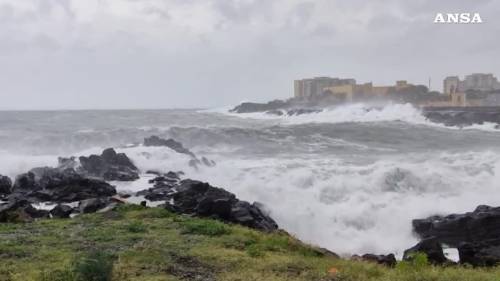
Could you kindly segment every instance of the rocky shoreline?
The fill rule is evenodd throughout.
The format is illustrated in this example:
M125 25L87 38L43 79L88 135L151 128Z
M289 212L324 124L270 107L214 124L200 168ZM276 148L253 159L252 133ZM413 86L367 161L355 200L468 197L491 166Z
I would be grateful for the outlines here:
M100 155L60 158L58 167L38 167L17 176L13 181L4 175L0 177L0 222L31 222L38 219L70 218L80 214L109 211L118 205L130 203L128 197L142 197L151 202L160 202L159 207L175 213L205 218L211 218L227 223L237 224L265 232L274 232L280 229L264 206L257 202L252 203L240 200L232 193L204 182L185 178L182 172L161 173L156 171L144 171L155 176L148 182L152 186L133 194L119 194L110 181L134 181L140 178L141 172L125 153L118 153L112 148L107 148ZM449 260L443 253L443 246L457 248L459 253L459 264L469 264L475 266L496 266L500 261L500 207L478 206L474 212L416 219L412 222L415 234L421 238L420 242L404 252L403 260L411 261L417 253L424 253L433 265L454 265L458 263ZM166 146L177 152L189 155L195 168L199 165L212 166L216 163L203 157L200 158L173 139L166 140L153 136L145 139L144 146ZM397 262L394 254L381 255L366 254L361 256L353 255L351 259L378 263L393 268ZM33 204L47 204L51 209L35 208ZM144 201L140 204L146 206L148 202ZM338 255L329 252L333 257Z

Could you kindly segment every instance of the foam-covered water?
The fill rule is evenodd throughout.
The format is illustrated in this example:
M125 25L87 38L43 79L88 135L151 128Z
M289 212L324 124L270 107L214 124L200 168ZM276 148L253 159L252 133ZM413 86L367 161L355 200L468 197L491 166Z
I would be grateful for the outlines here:
M13 177L36 166L56 165L58 156L87 155L111 146L128 155L141 170L184 171L186 177L203 180L232 191L241 199L264 203L281 227L302 239L344 254L383 253L393 252L399 255L417 241L411 234L411 220L433 214L470 211L480 204L500 205L500 155L498 147L500 132L485 125L471 127L467 129L447 128L428 122L418 110L408 105L391 105L372 110L362 105L352 105L316 113L296 116L275 116L259 114L236 115L214 110L94 111L56 112L0 112L0 173ZM197 154L217 161L217 166L194 169L188 165L189 157L166 148L135 145L151 134L175 138ZM119 190L133 192L150 187L145 176L134 183L115 183Z

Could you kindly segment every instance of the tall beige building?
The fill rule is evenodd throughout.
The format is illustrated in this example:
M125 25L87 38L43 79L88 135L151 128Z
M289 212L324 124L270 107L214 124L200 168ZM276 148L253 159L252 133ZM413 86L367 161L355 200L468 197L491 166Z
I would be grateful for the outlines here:
M316 78L303 79L294 81L294 97L300 99L313 99L321 96L324 92L326 88L334 86L347 85L355 85L356 81L353 79L345 79L326 77L314 77Z

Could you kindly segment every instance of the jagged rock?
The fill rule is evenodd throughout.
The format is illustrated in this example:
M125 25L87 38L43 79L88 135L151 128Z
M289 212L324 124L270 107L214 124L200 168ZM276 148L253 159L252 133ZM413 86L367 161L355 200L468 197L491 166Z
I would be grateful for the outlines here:
M193 153L182 145L182 143L178 142L173 139L163 139L157 136L150 136L152 137L145 138L144 141L144 146L163 146L168 147L173 150L179 153L186 154L194 158L196 158L195 154Z
M483 205L478 207L472 212L461 214L453 214L446 216L434 216L424 219L417 219L412 222L414 231L422 238L435 237L439 242L455 248L462 242L482 242L500 237L500 207L492 207Z
M176 152L188 155L192 158L188 161L189 166L194 168L198 168L198 165L204 165L208 167L212 167L217 164L212 160L210 160L205 157L203 157L200 159L192 152L183 146L182 143L178 142L173 139L163 139L157 136L152 136L144 139L144 146L163 146L168 147Z
M460 263L465 264L470 264L474 266L496 266L500 264L500 239L494 239L481 242L467 242L461 243L458 247Z
M258 103L246 102L242 103L231 110L230 111L230 112L239 113L250 113L257 112L274 111L287 108L291 106L292 104L286 101L279 100L275 100L267 103Z
M69 218L74 209L70 206L61 204L57 204L50 212L50 214L55 218Z
M89 176L102 178L108 181L133 181L139 179L138 169L124 153L117 153L113 148L109 148L104 150L101 155L91 155L88 157L81 156L79 159L81 167L78 170L79 172Z
M287 111L287 115L292 116L302 115L305 114L318 113L322 111L322 109L308 108L294 108L296 109L291 109Z
M153 188L148 189L140 191L135 195L139 196L143 196L147 199L151 201L156 201L167 200L171 198L171 196L175 190L175 187L178 183L180 179L177 173L169 172L165 174L158 173L154 173L158 176L148 181L149 183L154 184Z
M11 193L12 186L12 182L10 178L9 177L0 175L0 198L1 198Z
M493 207L482 205L477 207L474 211L462 214L453 214L446 216L434 216L424 219L413 220L413 227L415 232L422 238L433 237L441 243L449 246L458 248L460 259L460 263L468 263L477 266L492 266L500 262L500 207Z
M91 198L93 199L88 199L80 201L78 208L81 213L92 213L96 212L101 209L103 209L109 205L110 201L108 198Z
M272 219L260 208L258 204L251 204L247 202L238 200L235 195L223 189L211 186L207 183L191 180L183 180L179 185L175 187L176 191L172 196L173 204L167 204L167 208L180 213L193 214L203 217L212 217L223 221L236 223L253 228L266 231L272 231L278 228L276 222Z
M385 255L365 254L361 256L356 256L355 259L358 259L364 261L372 262L390 267L394 267L396 265L397 261L394 255L395 254L390 253L392 254Z
M449 108L451 107L436 108L431 107L423 109L423 115L431 121L433 122L445 124L447 126L469 126L473 124L482 124L485 122L500 124L500 108L496 107L476 107L478 108L470 107L459 107Z
M66 169L70 168L71 169L77 169L78 165L78 163L75 157L73 155L72 157L66 158L62 157L58 157L58 168L63 170Z
M48 212L43 210L37 210L26 200L19 199L21 200L11 200L4 204L0 205L0 222L30 222L34 220L32 219L39 218L44 218L48 217Z
M12 190L14 196L19 197L34 202L48 201L55 202L72 202L96 197L109 196L116 194L115 188L104 181L84 177L72 169L61 170L56 168L43 167L41 168L35 168L24 174L22 174L17 177Z
M432 237L423 240L411 248L404 251L403 260L411 260L414 254L418 253L422 253L426 254L429 262L433 264L440 265L451 262L444 256L443 249L437 238Z

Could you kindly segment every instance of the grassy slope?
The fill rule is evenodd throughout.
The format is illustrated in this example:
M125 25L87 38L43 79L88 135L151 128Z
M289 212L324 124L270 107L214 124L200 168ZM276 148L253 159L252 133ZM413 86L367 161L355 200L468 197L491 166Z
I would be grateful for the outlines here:
M227 225L216 221L192 218L172 214L160 208L143 209L137 206L122 206L118 210L102 214L83 215L73 219L61 220L43 220L27 224L0 224L0 280L60 280L78 280L72 273L81 259L98 250L106 255L96 263L102 267L108 260L112 273L112 280L305 280L350 280L355 281L374 280L413 281L422 280L479 281L500 280L500 269L443 268L417 264L401 264L395 269L388 269L374 264L336 259L329 257L283 233L265 234L239 226ZM335 267L339 272L333 275L328 271Z

